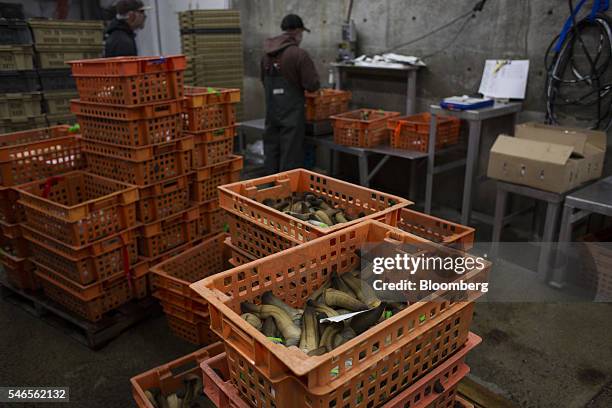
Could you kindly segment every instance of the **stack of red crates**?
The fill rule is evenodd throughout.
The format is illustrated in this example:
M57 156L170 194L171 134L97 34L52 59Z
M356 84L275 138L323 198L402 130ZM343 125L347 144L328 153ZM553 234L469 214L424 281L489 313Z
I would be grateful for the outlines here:
M83 164L79 135L71 132L68 126L56 126L49 128L43 128L0 135L0 263L5 272L9 284L21 290L33 290L39 287L34 276L34 266L29 257L30 252L28 242L23 236L22 225L26 218L24 208L18 203L19 195L17 189L19 185L41 179L46 179L64 172L82 168Z

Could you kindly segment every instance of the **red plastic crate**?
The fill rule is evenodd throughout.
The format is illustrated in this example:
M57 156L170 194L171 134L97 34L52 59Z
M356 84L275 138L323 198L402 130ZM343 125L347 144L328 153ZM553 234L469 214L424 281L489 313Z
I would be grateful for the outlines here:
M60 275L77 283L84 285L107 279L138 263L136 233L135 229L125 231L84 246L78 247L68 246L57 240L24 226L23 231L24 237L29 241L33 260Z
M20 198L19 203L24 206L26 213L26 224L35 230L69 245L76 246L85 245L103 237L134 227L136 223L136 202L138 198L138 191L136 187L80 171L75 171L45 180L24 184L18 187Z
M199 207L196 206L161 220L146 224L139 227L140 233L139 242L139 253L145 257L152 258L158 257L165 252L198 238L197 228L197 224L199 217Z
M72 68L72 72L81 100L102 103L122 105L135 105L183 98L183 72L186 66L186 58L180 54L179 56L150 57L119 57L81 60L68 62Z
M189 107L197 107L227 103L240 103L241 91L237 88L226 88L204 87L185 86L184 90L186 99L186 105Z
M296 169L263 177L220 186L219 191L220 204L222 208L276 234L299 243L305 242L361 222L368 219L382 220L389 225L396 226L400 209L413 203L409 200L343 181L303 169ZM326 227L319 227L264 205L263 201L267 199L281 199L292 196L295 192L304 193L309 192L326 199L334 207L341 208L346 212L355 216L362 212L366 215L346 223Z
M89 171L95 174L124 182L141 187L148 186L181 176L185 175L191 171L192 155L192 150L175 150L173 144L170 147L162 146L156 149L156 154L151 160L141 161L133 161L111 156L88 152L86 157Z
M179 389L183 387L183 380L187 375L192 374L201 375L200 364L204 361L225 351L221 342L217 342L201 349L195 352L179 358L173 361L140 374L130 379L132 390L132 394L137 407L142 408L155 408L149 401L145 395L145 391L155 388L159 389L164 396L174 393Z
M343 274L359 267L361 260L354 251L365 243L385 242L389 256L410 251L414 254L458 257L475 259L471 255L429 242L376 221L369 220L351 226L324 237L213 276L191 285L209 304L211 327L225 342L233 383L240 384L242 378L255 386L240 390L245 399L258 401L258 406L300 406L307 403L314 407L328 407L348 392L355 396L362 392L361 381L374 377L376 386L373 394L367 396L377 400L385 391L395 387L396 393L386 392L386 398L393 398L402 387L413 383L441 364L464 344L467 338L473 315L474 301L481 293L467 292L462 294L462 301L449 300L450 293L442 291L433 293L422 301L414 303L331 352L318 356L306 357L302 351L273 343L257 330L240 318L240 304L245 301L259 302L262 294L269 290L292 307L301 308L310 294L330 279L331 270ZM459 275L448 276L444 281L475 283L487 281L491 263L484 262L483 268L476 268ZM397 370L394 356L400 355L406 368L392 378L392 373Z
M55 126L47 128L43 128L0 135L0 186L7 187L14 186L66 172L83 168L84 162L81 152L80 136L69 133L69 126Z
M406 208L402 208L400 212L397 228L421 237L430 241L446 245L465 251L469 251L473 246L475 229L467 226L462 225L438 218Z
M380 110L368 109L361 109L336 115L330 117L333 123L334 133L334 140L335 144L358 147L372 147L384 144L389 141L389 133L387 129L387 120L394 117L399 116L399 112L389 112Z
M306 121L315 121L326 120L331 116L343 113L349 111L349 104L353 94L349 91L331 89L320 89L319 91L313 92L305 92L306 102Z
M227 211L226 218L228 223L228 227L233 245L255 259L259 259L295 246L299 245L299 242L287 237L264 228L249 220L240 217Z
M139 188L139 193L140 199L137 205L137 219L141 222L148 223L166 218L189 208L190 204L189 197L189 180L187 175L157 183L146 187Z
M194 169L195 173L192 177L192 189L191 187L192 200L196 202L203 202L217 199L218 195L217 188L222 185L235 182L240 180L240 174L243 167L243 157L232 155L228 160L209 166Z
M68 310L89 321L99 321L104 314L119 307L135 298L144 298L147 294L147 278L148 266L144 264L136 264L130 271L131 279L122 273L105 281L87 286L79 285L60 276L53 271L34 261L36 265L36 275L42 286L45 295Z
M422 113L420 114L393 118L388 120L387 126L391 134L391 146L400 149L428 152L429 148L429 139L431 120L431 113ZM436 149L459 143L460 129L461 123L460 119L453 117L437 116Z
M234 139L236 135L236 127L232 126L193 134L195 145L193 156L193 164L195 168L216 164L226 160L233 154L234 146Z

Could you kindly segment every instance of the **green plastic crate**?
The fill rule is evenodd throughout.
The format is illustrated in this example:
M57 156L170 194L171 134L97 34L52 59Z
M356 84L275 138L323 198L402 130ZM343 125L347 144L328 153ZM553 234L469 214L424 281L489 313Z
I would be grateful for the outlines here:
M0 118L4 119L11 118L18 118L40 116L42 113L41 105L42 95L40 92L35 92L31 93L14 93L0 94Z
M33 60L33 47L30 45L0 45L0 71L13 71L32 70L34 69Z
M103 36L104 26L102 21L76 21L54 20L41 20L31 19L29 24L33 34L36 45L95 45L100 46L103 42Z

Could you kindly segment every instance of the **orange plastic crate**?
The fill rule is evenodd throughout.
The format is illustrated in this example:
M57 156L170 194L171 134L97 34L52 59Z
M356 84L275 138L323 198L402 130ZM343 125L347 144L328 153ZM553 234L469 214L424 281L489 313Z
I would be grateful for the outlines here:
M430 373L403 391L397 396L390 401L381 406L384 408L403 408L407 407L420 408L452 408L457 398L457 389L460 381L467 376L470 370L468 366L464 363L469 352L482 342L481 338L470 332L467 341L463 347ZM383 389L379 394L378 401L383 402L385 395ZM374 398L368 397L368 401L376 401Z
M34 266L28 258L21 257L13 255L3 250L0 250L0 264L5 272L8 283L19 289L26 290L36 290L40 288L40 286L34 275Z
M119 105L111 105L71 100L71 110L76 115L80 125L83 139L99 142L131 147L140 147L154 144L171 142L182 137L182 107L181 100L168 101L133 107L127 107Z
M387 143L389 139L389 133L387 129L387 121L391 118L399 116L399 112L389 112L380 110L368 109L361 109L336 115L330 117L333 123L334 133L334 140L335 144L358 147L372 147Z
M429 137L431 121L431 113L420 113L422 114L393 118L388 120L387 126L391 133L391 146L395 148L407 150L414 150L424 152L428 152L429 148ZM457 118L453 117L437 116L436 149L455 144L459 141L461 121Z
M299 245L299 242L270 230L264 228L258 224L229 212L228 211L226 217L228 224L228 228L231 236L232 244L255 259L259 259L295 246Z
M4 187L14 186L66 172L83 168L84 162L81 152L80 138L76 135L69 133L68 126L57 126L53 127L37 129L0 135L0 185Z
M203 373L204 392L216 407L243 408L248 408L251 406L242 399L236 387L232 384L226 357L226 353L222 353L203 361L200 366Z
M192 158L192 150L175 150L173 144L170 147L162 146L156 149L156 154L151 160L141 161L133 161L111 156L88 152L86 158L89 170L93 173L101 176L110 178L141 187L148 186L181 176L185 175L191 171Z
M319 356L308 357L301 350L276 344L240 318L240 305L244 300L259 303L262 294L268 290L293 307L301 308L312 292L329 280L332 271L342 274L359 267L361 260L354 251L366 243L386 242L389 255L404 253L412 246L415 254L474 258L467 254L435 244L376 221L364 221L327 236L210 277L191 285L209 304L211 327L225 342L233 383L240 384L242 378L256 386L240 388L241 393L248 401L257 401L257 406L299 406L309 404L313 407L329 407L334 401L341 401L346 393L356 396L363 391L361 381L374 378L376 382L374 397L379 398L382 394L381 387L395 392L387 391L386 399L398 395L402 386L410 385L438 366L466 343L473 314L474 301L480 293L463 293L461 301L448 300L450 293L436 292L373 327L329 353ZM487 281L490 264L485 262L483 269L475 268L461 275L448 276L444 281L475 283ZM401 356L406 367L391 379L391 373L397 370L394 356Z
M24 258L30 256L30 251L28 241L22 236L21 232L19 236L14 237L10 237L6 235L0 230L0 251L19 258ZM18 225L21 231L22 231L22 226ZM3 225L0 221L0 225Z
M226 160L233 154L234 146L234 139L236 135L236 126L231 126L193 134L195 145L193 156L193 164L195 168L216 164Z
M196 168L192 180L192 189L191 187L192 200L196 202L203 202L212 200L217 198L219 194L217 188L222 185L235 182L240 180L240 174L243 167L243 157L232 155L228 160L212 165L204 167Z
M186 98L184 104L185 112L183 117L185 130L193 132L200 132L228 126L234 126L236 122L236 111L235 104L240 102L240 89L229 89L205 87L185 87L185 94Z
M202 345L213 344L220 341L219 337L209 328L209 322L201 322L191 323L183 320L170 314L166 313L166 317L168 325L171 331L175 336L195 345Z
M83 152L134 162L143 162L155 160L158 157L171 152L185 152L193 150L194 146L194 139L190 135L167 143L137 147L127 147L119 145L85 140L83 142Z
M14 188L0 186L0 221L8 223L19 223L25 221L25 211L22 206L18 204L19 194Z
M157 183L146 187L139 188L139 193L140 199L137 205L137 219L144 223L148 223L166 218L189 208L190 204L189 197L189 180L187 175Z
M421 237L430 241L446 245L465 251L469 250L473 247L475 230L473 228L435 217L406 208L402 208L400 212L397 228Z
M26 213L26 224L37 231L72 246L80 246L132 227L136 226L136 202L138 198L138 191L136 187L80 171L76 171L45 180L21 185L17 188L21 196L19 203L24 206Z
M63 306L68 310L89 321L99 321L104 314L119 307L133 299L147 296L147 274L148 268L146 264L136 264L130 271L131 279L122 273L105 281L86 286L77 284L62 277L53 271L34 261L36 265L36 276L40 282L46 296L50 299Z
M120 272L124 272L126 266L135 265L138 261L136 234L134 229L122 232L99 240L91 244L79 247L70 247L57 240L24 226L23 231L24 237L29 241L32 252L32 259L52 270L56 273L79 284L85 285L107 279Z
M140 226L139 253L145 257L152 258L158 257L165 252L198 238L197 228L197 224L199 216L199 207L196 206L161 220Z
M318 121L327 119L331 116L343 113L348 111L352 95L350 91L337 90L333 89L321 89L317 92L305 92L306 102L306 121Z
M122 105L135 105L183 98L183 72L186 66L186 58L180 54L179 56L152 57L119 57L81 60L68 62L72 68L72 72L81 100L102 103Z
M171 292L206 306L204 299L192 290L189 285L204 278L229 269L228 260L230 256L230 250L224 242L228 234L220 233L181 253L176 256L156 265L151 268L151 279L154 290L161 289Z
M457 396L457 387L459 383L469 372L469 368L464 362L466 355L482 340L471 332L467 342L464 347L428 375L404 390L390 401L384 392L380 392L376 399L376 392L342 395L346 407L361 406L379 406L383 408L454 408L454 402ZM204 391L217 407L235 407L246 408L250 406L241 396L238 388L251 388L246 375L241 376L237 387L231 380L242 373L230 373L227 354L223 353L203 361L200 365L204 375ZM259 401L253 397L249 400L255 405ZM369 382L373 382L372 378L368 378ZM383 383L379 379L378 384ZM258 391L252 390L252 394Z
M210 105L229 103L240 103L241 91L237 88L226 88L204 87L185 86L184 91L186 99L186 107L200 107Z
M219 187L219 198L221 207L268 230L298 243L305 242L361 222L368 219L384 220L388 225L396 225L400 208L412 204L409 200L356 185L303 169L297 169L263 177L234 183ZM365 217L358 218L350 222L327 227L318 227L276 210L263 204L264 199L280 199L289 197L295 192L310 192L326 199L332 206L340 208L351 214L365 213Z
M225 244L231 249L231 253L232 257L229 262L234 267L243 265L257 259L251 255L244 251L240 249L232 243L231 238L226 238Z
M192 374L201 375L199 364L206 360L223 352L224 350L222 343L218 342L201 349L195 352L179 358L173 361L140 374L130 379L132 390L132 394L137 407L142 408L155 408L149 401L145 395L145 391L155 388L159 389L164 396L175 393L178 389L183 387L183 381L186 376Z
M227 224L226 211L219 207L218 200L212 200L207 202L200 204L200 216L198 226L198 235L203 236L221 232L227 230Z

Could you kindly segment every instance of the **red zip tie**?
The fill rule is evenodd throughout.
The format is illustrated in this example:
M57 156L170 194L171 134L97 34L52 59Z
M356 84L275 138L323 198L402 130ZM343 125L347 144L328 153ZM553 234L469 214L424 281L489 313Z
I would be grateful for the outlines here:
M51 191L52 186L56 183L62 180L64 178L61 176L50 176L44 183L44 188L42 194L42 198L48 198L49 195Z

